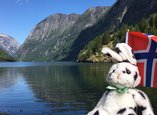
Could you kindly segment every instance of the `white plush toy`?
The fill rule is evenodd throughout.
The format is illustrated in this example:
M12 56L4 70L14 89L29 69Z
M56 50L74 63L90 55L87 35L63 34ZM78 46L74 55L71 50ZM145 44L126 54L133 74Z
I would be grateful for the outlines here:
M134 88L140 84L141 77L139 76L139 72L137 67L136 64L136 60L133 55L131 47L124 43L120 43L116 45L116 47L117 53L112 50L108 48L103 48L101 53L105 54L118 61L118 63L114 64L110 69L108 75L106 79L110 86L107 87L108 91L105 92L95 108L90 112L89 111L88 115L137 115L137 109L141 111L142 115L154 115L149 99L146 94L142 91Z

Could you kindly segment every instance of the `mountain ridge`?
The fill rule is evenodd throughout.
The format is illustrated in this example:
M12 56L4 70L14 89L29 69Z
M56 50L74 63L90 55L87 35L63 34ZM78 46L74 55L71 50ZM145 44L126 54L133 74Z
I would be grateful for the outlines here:
M37 25L32 31L18 51L18 54L21 59L25 61L51 61L55 60L56 61L61 60L65 57L67 56L70 51L69 47L70 48L73 42L77 37L82 30L94 24L97 20L99 18L107 11L108 7L95 7L97 8L92 8L85 11L86 12L81 15L73 14L68 15L64 14L55 14L51 16L48 17L39 23ZM48 24L49 26L49 28L45 28L48 21L50 21L52 22ZM41 29L48 29L50 30L45 32L43 31L40 32ZM58 15L63 17L57 19ZM55 25L56 23L60 25L58 27ZM57 21L55 20L59 20L59 22L55 22ZM60 22L62 20L63 23ZM47 49L45 48L43 47L47 47ZM53 19L50 18L54 17L53 18ZM99 11L99 15L98 13ZM54 29L55 27L55 31Z

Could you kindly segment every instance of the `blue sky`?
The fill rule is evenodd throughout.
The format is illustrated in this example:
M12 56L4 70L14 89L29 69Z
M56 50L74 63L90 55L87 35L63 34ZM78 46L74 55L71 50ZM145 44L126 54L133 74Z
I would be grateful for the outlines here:
M111 6L117 0L0 0L0 33L3 33L9 35L13 37L21 44L22 44L29 34L30 32L35 26L38 23L42 20L50 15L57 13L71 14L72 13L82 14L85 10L91 7L100 6Z

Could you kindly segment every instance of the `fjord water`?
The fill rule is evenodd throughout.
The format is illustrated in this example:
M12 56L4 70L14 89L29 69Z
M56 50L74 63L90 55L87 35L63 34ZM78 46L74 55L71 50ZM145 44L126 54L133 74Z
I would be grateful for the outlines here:
M94 107L106 89L107 84L105 81L104 75L106 76L111 65L106 63L101 64L83 63L56 62L48 63L28 63L19 62L7 63L3 62L5 63L0 63L0 111L5 112L9 114L15 114L42 115L83 115L85 114ZM157 99L157 89L144 88L143 90L148 94L151 100L153 107L157 111L156 107Z

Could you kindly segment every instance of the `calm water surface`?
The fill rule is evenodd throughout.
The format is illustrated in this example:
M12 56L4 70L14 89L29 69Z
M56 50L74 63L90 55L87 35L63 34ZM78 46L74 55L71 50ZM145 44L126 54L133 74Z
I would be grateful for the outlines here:
M109 64L91 64L65 63L67 62L61 63L32 63L14 62L12 63L0 63L0 111L5 112L12 115L51 115L84 115L95 106L98 101L105 91L106 84L104 78L104 73L106 76L111 65ZM154 111L157 111L157 89L147 88L140 88L148 94L153 105Z

